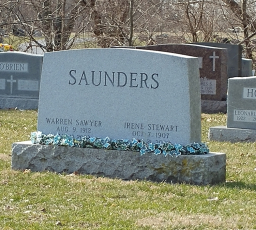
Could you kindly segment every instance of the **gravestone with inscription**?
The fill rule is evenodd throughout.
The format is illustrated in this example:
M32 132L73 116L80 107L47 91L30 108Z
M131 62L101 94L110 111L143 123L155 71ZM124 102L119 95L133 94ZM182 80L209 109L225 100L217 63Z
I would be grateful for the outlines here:
M85 135L125 139L139 138L148 141L170 141L183 144L194 142L200 142L201 135L200 124L200 92L197 88L199 83L198 72L198 62L197 58L187 56L175 55L147 51L122 49L89 49L74 51L45 54L40 93L38 121L38 130L44 133L62 134L66 133L77 137ZM61 69L56 68L56 61L63 63ZM75 62L71 60L75 57L84 61Z
M201 100L212 100L221 101L226 100L227 92L227 51L226 49L204 46L188 44L163 44L161 45L154 45L150 46L136 47L136 49L142 49L160 51L172 53L176 53L186 55L198 57L199 65L200 76L201 90Z
M206 46L217 47L222 48L226 48L228 53L228 78L236 77L240 77L242 73L242 47L241 45L222 43L203 42L201 43L194 43L196 44L200 44Z
M0 55L0 108L7 108L30 109L37 109L38 107L39 90L40 84L43 55L34 55L18 52L2 52Z
M201 86L202 112L212 113L219 112L226 112L227 83L228 76L227 73L227 49L223 48L205 46L201 45L187 44L164 44L162 45L156 45L140 47L135 47L138 49L143 49L159 51L182 54L187 55L198 57L199 62L200 80Z
M240 141L256 141L256 81L256 77L235 77L229 79L228 102L227 127L214 127L210 128L209 136L211 140L229 141L233 142Z
M38 119L38 130L46 134L68 134L78 139L84 136L115 139L135 139L154 143L167 142L178 143L184 145L195 142L201 142L201 120L198 58L183 55L131 49L85 49L46 53L44 59L40 92ZM147 179L159 181L187 182L197 184L217 183L225 180L225 154L210 154L194 156L182 156L174 158L169 155L164 157L149 153L142 155L138 152L112 150L64 147L33 145L27 142L13 143L12 169L19 169L29 168L35 171L41 171L46 170L71 173L75 171L83 173L128 179ZM187 161L186 166L181 162Z

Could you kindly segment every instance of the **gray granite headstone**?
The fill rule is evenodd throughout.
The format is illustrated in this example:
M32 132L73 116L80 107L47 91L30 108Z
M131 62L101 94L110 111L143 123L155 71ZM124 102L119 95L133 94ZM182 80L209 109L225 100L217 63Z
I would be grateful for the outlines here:
M206 46L218 47L222 48L226 48L228 51L228 78L235 77L240 77L242 73L242 46L240 45L231 44L223 43L217 43L204 42L200 43L196 43L196 44L200 44Z
M168 141L185 145L194 142L201 142L201 123L200 88L198 58L163 52L129 49L85 49L46 53L44 59L40 92L38 118L38 130L46 134L69 134L75 137L86 136L103 138L107 136L113 139L136 139L153 142ZM226 155L221 153L211 153L203 155L190 155L174 157L147 153L143 155L135 151L125 151L33 144L26 142L14 143L12 147L12 169L17 170L31 169L33 171L49 171L70 173L75 172L129 180L147 180L196 184L212 184L224 182L226 177Z
M1 52L0 55L0 108L7 108L30 109L37 109L38 107L39 90L40 86L41 72L43 59L43 55L34 55L25 53L17 52Z
M256 129L256 77L238 77L230 79L229 78L228 101L228 107L227 128L239 128L252 129Z
M252 59L250 59L242 58L242 72L241 76L247 77L252 76L252 68L253 64L252 63Z
M213 47L190 44L164 44L162 45L154 45L150 46L136 47L136 49L144 49L149 50L162 51L171 53L175 53L192 56L198 57L199 61L200 74L201 90L201 100L207 100L222 101L226 100L227 92L227 49Z
M217 141L228 141L232 142L247 141L245 142L251 141L256 142L256 77L236 77L228 79L228 100L227 126L223 126L211 127L209 131L209 139Z
M44 57L39 101L38 130L48 134L69 134L76 137L88 135L92 137L109 137L113 139L130 139L134 138L152 142L165 141L184 144L201 141L201 122L199 70L197 58L183 55L131 49L85 49L46 53Z

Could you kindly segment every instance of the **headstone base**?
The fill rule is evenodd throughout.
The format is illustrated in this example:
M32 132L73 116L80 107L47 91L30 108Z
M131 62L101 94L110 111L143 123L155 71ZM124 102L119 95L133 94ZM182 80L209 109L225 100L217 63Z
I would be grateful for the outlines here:
M38 99L24 98L2 98L4 97L0 98L0 109L14 109L29 110L33 110L38 109Z
M225 127L227 126L218 126L214 127L210 127L208 135L209 140L215 141L219 141L238 142L252 142L256 141L256 130L249 129L229 128Z
M201 112L204 113L211 113L209 114L216 113L227 113L227 101L221 101L205 100L201 100Z
M32 144L30 141L13 143L12 150L12 169L17 170L22 170L29 169L32 171L51 171L59 173L75 173L88 174L113 178L118 178L126 180L148 180L160 182L163 181L171 183L186 183L200 185L214 184L224 182L226 178L226 154L222 153L211 153L204 155L184 155L175 157L160 155L156 155L149 153L141 156L139 152L95 149L85 148Z

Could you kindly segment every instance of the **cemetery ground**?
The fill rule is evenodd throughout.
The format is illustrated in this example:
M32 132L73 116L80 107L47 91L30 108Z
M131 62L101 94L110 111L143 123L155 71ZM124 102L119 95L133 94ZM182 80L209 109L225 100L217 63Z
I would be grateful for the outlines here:
M0 110L0 125L1 129L0 142L0 229L6 230L15 229L132 229L256 229L256 222L255 218L256 210L256 157L255 153L256 143L236 143L208 141L207 136L209 127L226 124L226 114L202 114L202 141L207 143L211 152L222 152L227 154L227 168L226 183L210 186L198 186L183 184L156 183L147 181L123 181L119 179L99 178L90 175L66 174L59 174L48 172L11 171L11 146L13 142L29 140L31 132L37 129L37 111Z

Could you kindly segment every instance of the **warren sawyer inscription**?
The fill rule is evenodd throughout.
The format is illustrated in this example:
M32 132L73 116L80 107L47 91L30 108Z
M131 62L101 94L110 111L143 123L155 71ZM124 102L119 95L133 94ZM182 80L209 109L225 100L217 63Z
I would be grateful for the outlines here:
M58 118L52 118L46 117L46 123L52 125L54 128L55 126L55 133L63 134L68 133L72 133L72 135L76 138L81 138L81 137L86 135L90 135L95 131L94 129L98 127L102 127L102 121L90 120L83 119L83 120L78 119Z
M38 123L38 131L48 134L68 134L78 138L82 136L98 137L103 138L108 136L112 139L130 139L134 138L152 142L167 141L184 144L201 141L200 104L200 91L198 62L197 58L182 55L148 51L121 49L88 49L82 50L63 51L45 54L44 59L40 92ZM56 65L62 67L56 70Z

